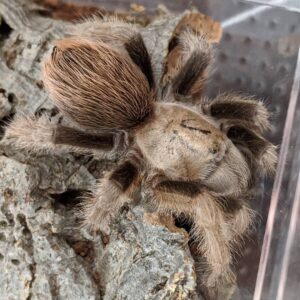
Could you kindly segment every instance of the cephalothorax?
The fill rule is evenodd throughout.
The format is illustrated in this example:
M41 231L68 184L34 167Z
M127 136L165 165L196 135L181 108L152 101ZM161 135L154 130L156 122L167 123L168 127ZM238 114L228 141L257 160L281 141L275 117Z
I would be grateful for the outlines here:
M48 123L46 118L37 119L26 117L16 118L7 130L7 135L16 138L16 145L34 150L47 149L52 150L61 149L82 153L105 151L118 152L120 159L118 165L101 179L93 195L83 206L85 224L92 229L108 232L110 224L124 204L130 201L134 192L140 189L159 214L180 216L191 220L192 228L190 234L197 246L202 268L201 284L215 292L209 292L212 298L221 297L218 288L235 280L230 267L235 244L251 225L253 213L244 200L249 196L256 174L273 173L276 162L276 148L261 135L269 128L269 114L263 103L251 97L245 97L235 94L222 94L213 99L202 98L203 85L208 76L213 56L213 48L207 34L195 31L189 26L181 26L171 40L162 78L157 80L152 74L151 59L141 36L135 27L115 19L93 20L78 25L71 36L57 42L50 57L44 63L44 83L61 113L73 124L69 127L59 124Z

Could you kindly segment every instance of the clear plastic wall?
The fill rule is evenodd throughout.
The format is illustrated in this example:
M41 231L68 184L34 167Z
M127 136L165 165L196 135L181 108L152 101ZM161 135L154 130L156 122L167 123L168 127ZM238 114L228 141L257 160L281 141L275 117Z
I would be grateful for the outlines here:
M266 5L281 7L285 9L291 10L295 11L300 12L300 1L298 0L247 0L245 1L250 1L252 2L261 4Z
M209 1L217 3L215 7L210 7L210 13L221 21L225 30L219 55L219 67L220 73L216 74L212 84L216 88L218 75L223 82L220 88L239 90L259 96L266 100L274 115L274 129L270 136L271 140L280 146L280 159L273 188L271 183L265 181L264 188L261 192L261 197L257 198L256 209L262 217L257 229L258 249L248 249L249 253L259 251L261 247L260 237L264 235L254 294L252 297L251 282L241 282L241 292L244 287L250 291L249 299L295 300L300 298L300 258L299 254L300 244L300 224L299 220L300 206L300 187L299 176L300 148L299 139L300 135L299 96L300 68L299 50L300 34L300 14L294 11L300 8L300 1L285 1L288 8L276 8L271 5L284 6L284 1L273 1L255 1L266 2L267 6L237 1L222 1L227 3L226 10L229 14L223 19L223 11L217 9L221 1ZM246 274L256 261L247 260L247 255L244 259ZM236 298L246 299L246 294L242 293ZM225 80L221 74L226 74Z
M257 231L253 237L254 243L248 243L238 265L240 292L235 299L276 300L285 299L289 300L300 299L300 223L299 219L300 207L300 183L299 179L300 161L300 127L299 92L300 70L299 50L300 38L300 15L296 10L300 8L300 1L285 1L289 7L283 9L284 1L214 1L208 1L203 7L206 13L221 21L224 29L224 34L220 47L215 75L210 84L212 93L216 91L234 90L249 93L264 99L274 115L273 120L274 127L269 137L272 141L280 146L280 159L274 184L266 179L257 187L259 195L253 205L261 217L257 225ZM266 6L252 2L265 2ZM259 261L259 269L255 268ZM253 283L253 276L257 279Z

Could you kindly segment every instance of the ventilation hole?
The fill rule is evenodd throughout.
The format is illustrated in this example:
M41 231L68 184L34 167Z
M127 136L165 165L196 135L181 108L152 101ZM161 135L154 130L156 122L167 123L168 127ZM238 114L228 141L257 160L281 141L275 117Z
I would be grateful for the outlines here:
M267 63L263 61L264 62L261 62L260 66L262 70L266 70L267 66Z
M292 49L290 44L288 44L285 49L285 51L284 51L286 55L291 54L292 53Z
M6 239L5 235L2 233L0 233L0 241L5 241Z
M265 41L264 45L264 49L268 50L271 49L271 42L269 41Z
M294 33L296 30L297 26L293 24L294 25L290 25L289 30L290 33Z
M242 65L246 65L247 63L247 59L245 57L241 57L239 60L239 63Z
M284 74L286 74L288 72L288 68L284 65L279 66L279 70L278 68L279 73Z
M4 258L3 254L0 253L0 260L1 262Z
M11 32L12 32L12 29L4 20L3 18L2 20L0 20L1 24L0 22L0 40L2 40L3 38L3 40L8 38L9 37Z
M215 76L214 76L216 81L221 81L223 79L221 74L220 73L216 73Z
M275 86L273 90L274 95L278 95L276 96L280 95L283 95L284 93L284 91L282 87L280 86Z
M20 264L20 261L16 259L12 259L11 262L13 264L17 266Z
M224 40L228 42L232 40L232 37L230 33L225 33L224 36Z
M236 77L235 84L238 84L236 85L240 86L244 83L243 82L242 78L238 77L237 79Z
M255 85L255 89L260 92L262 92L264 90L264 86L261 82L257 82Z
M250 45L252 41L250 37L246 37L244 40L244 44L248 46L249 45Z
M253 24L256 23L256 18L252 16L252 17L249 18L249 22Z
M219 61L222 62L226 62L227 60L227 55L223 52L221 53L220 53L219 57Z
M248 84L246 85L249 86L252 84L252 78L251 77L247 77L246 79L245 77L244 83Z
M271 20L269 23L269 28L274 29L277 27L277 21L275 20Z
M66 192L59 194L51 194L51 196L55 201L56 204L60 204L66 206L74 206L78 204L82 201L82 197L84 193L83 191L73 190L67 190Z
M238 5L241 7L246 7L247 5L247 3L236 1L235 1L237 6Z

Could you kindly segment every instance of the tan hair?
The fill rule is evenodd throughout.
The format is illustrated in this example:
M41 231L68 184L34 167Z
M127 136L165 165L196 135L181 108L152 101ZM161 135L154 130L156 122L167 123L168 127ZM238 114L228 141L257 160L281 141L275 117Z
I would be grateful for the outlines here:
M123 55L102 42L95 43L90 40L86 40L81 37L72 37L59 40L56 45L51 56L45 61L43 71L45 85L59 109L66 115L85 128L104 130L115 130L128 129L137 125L142 122L152 109L152 98L149 85L144 75L137 66L130 61L129 58Z

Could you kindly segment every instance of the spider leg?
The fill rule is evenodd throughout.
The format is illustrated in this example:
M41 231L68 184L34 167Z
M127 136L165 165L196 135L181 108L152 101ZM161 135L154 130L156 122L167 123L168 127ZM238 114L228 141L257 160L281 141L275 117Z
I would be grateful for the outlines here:
M72 128L52 123L46 116L42 116L39 118L32 116L19 115L7 126L5 137L10 141L19 149L26 149L35 153L44 152L48 153L69 152L81 153L82 154L87 153L91 154L95 151L111 151L115 148L117 143L120 142L117 135L109 134L97 135L88 133Z
M250 126L256 129L260 132L270 129L270 114L263 102L253 98L254 97L248 97L232 93L225 94L220 94L215 98L211 100L207 100L202 103L201 107L204 113L211 116L216 119L223 124L230 122L235 122L239 124L245 124L246 126Z
M146 77L148 81L150 88L154 88L155 83L154 82L153 70L152 69L151 60L144 42L142 37L140 33L137 33L131 37L130 38L130 39L125 42L125 47L129 55L133 61L141 70Z
M251 169L257 169L260 173L274 174L277 161L277 154L276 147L262 136L263 132L271 128L270 121L269 122L270 114L263 103L263 102L250 97L246 97L235 94L222 94L211 100L205 99L201 105L202 113L214 118L220 125L220 129L226 133L228 137L233 143L244 155L246 157Z
M243 200L236 196L217 196L216 199L226 218L226 222L229 228L226 236L227 240L231 244L232 252L238 252L239 249L236 249L241 238L249 231L253 224L255 217L255 213L248 205L244 195Z
M241 208L234 214L229 218L227 222L230 228L230 241L232 245L232 250L236 252L240 250L238 246L241 239L243 239L243 236L249 232L253 225L255 217L255 213L249 206L244 203L242 203Z
M226 282L231 282L234 277L230 267L232 260L230 245L228 238L230 228L226 222L225 215L215 196L204 187L195 182L162 181L153 188L149 190L149 196L153 199L158 213L165 215L167 214L184 215L193 221L193 226L190 235L196 246L197 252L204 260L204 267L201 269L203 285L214 288L219 280Z
M164 68L164 72L161 79L162 91L163 95L171 92L175 93L176 100L183 98L179 96L191 96L192 98L201 95L205 81L208 75L213 54L212 43L219 41L222 31L220 24L214 21L210 18L200 13L191 13L184 16L180 21L174 30L173 35L169 43L168 53L165 59Z
M251 129L243 126L237 125L229 126L226 128L228 137L235 145L245 156L248 160L249 164L264 174L274 174L276 169L277 159L277 147L264 138L263 136Z
M134 25L123 21L115 17L105 17L102 19L94 17L83 22L75 26L71 32L75 35L90 39L93 41L101 41L113 47L123 54L128 54L134 63L139 67L146 77L151 88L154 87L154 81L151 60L141 34L138 32L138 28Z
M126 52L124 46L125 42L138 33L138 29L135 24L131 24L122 20L117 17L110 17L104 16L103 18L99 17L95 17L86 19L82 22L75 25L71 28L71 35L77 36L97 42L98 41L103 42L116 49L124 53Z
M177 36L183 31L188 28L195 33L202 34L206 36L210 43L217 43L220 41L222 34L222 29L221 25L210 17L199 12L192 12L183 16L176 26L172 36L172 38Z
M82 205L80 213L83 218L83 226L94 232L98 230L105 234L110 234L110 226L113 221L124 204L132 201L131 195L135 190L138 184L138 167L130 161L125 161L122 163L100 180L95 190L90 197L87 198Z
M176 100L180 100L184 98L186 102L188 97L193 99L200 96L203 90L204 84L207 78L212 60L212 46L206 39L204 36L199 35L187 30L182 32L178 38L178 44L174 50L169 54L168 61L166 66L167 70L162 80L162 87L164 93L171 92L174 94Z

